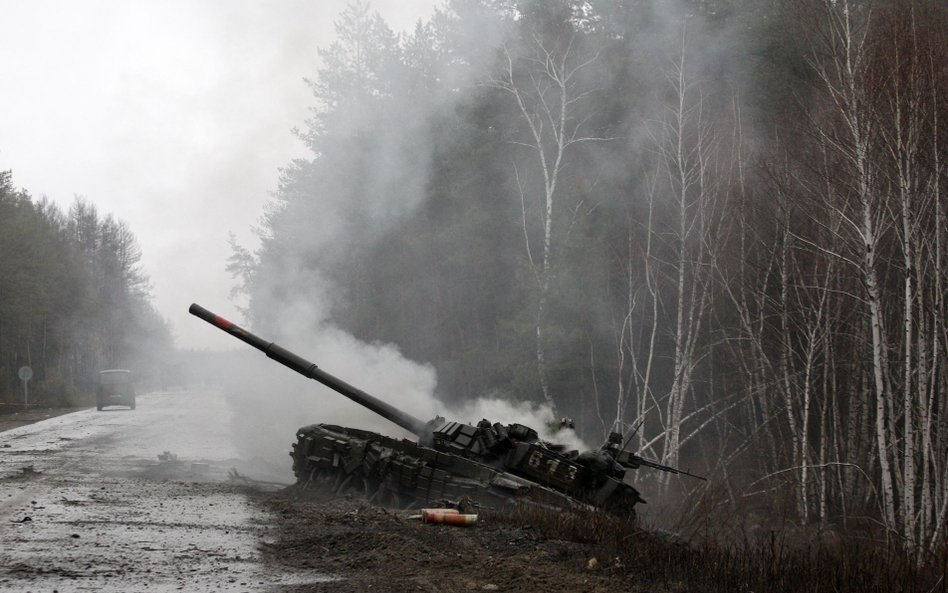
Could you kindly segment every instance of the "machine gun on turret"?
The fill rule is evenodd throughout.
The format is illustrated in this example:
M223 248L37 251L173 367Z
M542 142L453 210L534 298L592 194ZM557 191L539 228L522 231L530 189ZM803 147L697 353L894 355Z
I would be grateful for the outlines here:
M687 476L701 480L706 481L707 478L667 465L641 457L624 449L619 447L622 441L622 435L616 432L612 432L603 447L603 451L610 455L618 464L625 468L634 469L641 467L647 467L674 474Z

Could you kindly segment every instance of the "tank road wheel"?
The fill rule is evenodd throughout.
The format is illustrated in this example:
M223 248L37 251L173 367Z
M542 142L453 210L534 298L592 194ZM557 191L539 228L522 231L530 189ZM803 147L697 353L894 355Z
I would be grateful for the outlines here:
M296 482L295 487L301 490L306 490L315 487L317 481L320 477L319 467L315 464L311 463L307 460L298 460L294 456L294 465L293 470L296 477Z
M331 485L329 485L328 491L335 496L339 491L344 483L345 477L343 473L337 469Z
M348 487L352 480L355 474L354 473L347 476L340 475L340 480L337 480L338 486L334 487L333 494L337 496L341 493Z
M643 502L637 491L628 492L618 492L613 496L606 500L602 508L607 512L613 515L627 519L634 522L637 516L634 508L637 503Z
M384 486L378 486L372 491L371 495L367 496L367 503L374 504L378 498L380 500L384 498Z
M370 502L374 498L377 493L379 489L378 484L366 476L362 476L363 492L366 501Z
M409 508L416 504L415 499L383 484L378 489L368 502L372 503L377 499L375 503L381 506L394 509L404 510Z
M313 464L306 473L305 468L300 473L301 477L298 479L297 483L301 489L308 489L314 486L316 480L319 476L318 467Z

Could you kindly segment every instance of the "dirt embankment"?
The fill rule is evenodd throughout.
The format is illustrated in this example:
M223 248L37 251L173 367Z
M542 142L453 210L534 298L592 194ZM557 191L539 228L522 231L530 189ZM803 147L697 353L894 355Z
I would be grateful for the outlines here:
M41 421L46 419L80 410L89 406L77 407L59 408L36 406L25 406L18 404L0 403L0 432Z
M634 590L627 573L606 558L602 558L591 545L545 538L529 525L513 526L499 517L481 514L477 525L466 527L427 524L412 518L412 512L385 509L355 498L320 499L304 498L286 492L257 499L276 519L276 539L263 544L263 560L281 571L304 571L326 576L319 582L311 582L280 588L287 593L331 592L335 593L428 591L442 593L480 591L560 592L567 593L587 592L598 593Z

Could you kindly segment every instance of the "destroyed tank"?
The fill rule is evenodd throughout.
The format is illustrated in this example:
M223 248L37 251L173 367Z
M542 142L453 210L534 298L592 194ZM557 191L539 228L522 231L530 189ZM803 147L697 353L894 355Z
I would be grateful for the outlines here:
M293 470L300 486L319 479L331 483L337 492L352 488L363 491L370 500L401 508L420 507L467 500L479 507L496 508L520 504L556 509L599 509L618 514L632 514L636 504L645 502L635 488L624 480L626 471L643 465L666 471L699 477L623 451L620 434L612 433L602 449L583 452L567 451L565 446L543 441L535 430L522 424L503 424L482 420L475 425L438 418L425 422L325 372L316 365L274 343L265 340L194 303L189 312L259 350L268 357L309 378L319 382L419 437L417 441L398 439L362 429L319 423L298 429L292 449Z

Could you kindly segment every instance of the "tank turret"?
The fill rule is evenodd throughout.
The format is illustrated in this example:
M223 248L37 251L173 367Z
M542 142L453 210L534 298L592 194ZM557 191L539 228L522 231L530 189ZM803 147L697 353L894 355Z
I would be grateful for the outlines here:
M328 387L418 436L418 442L392 438L375 432L326 424L316 424L299 428L291 454L298 483L303 486L315 480L329 480L337 491L349 488L361 489L371 499L401 507L424 506L446 500L472 500L483 506L497 507L513 504L528 504L556 508L596 508L618 513L634 513L633 505L645 502L634 487L626 482L626 469L643 466L691 475L621 450L621 435L614 434L601 449L580 453L541 439L535 430L522 424L501 424L484 419L474 425L438 418L425 422L329 374L312 363L274 343L265 340L194 303L189 312L265 353L268 357ZM564 427L573 425L568 419L561 420Z

